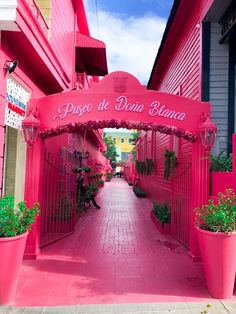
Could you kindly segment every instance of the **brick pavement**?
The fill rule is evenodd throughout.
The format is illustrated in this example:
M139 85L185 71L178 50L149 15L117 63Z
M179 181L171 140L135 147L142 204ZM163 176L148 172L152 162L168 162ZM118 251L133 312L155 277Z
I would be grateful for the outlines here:
M134 309L146 313L159 313L159 310L150 308L149 304L157 304L165 307L161 309L162 313L174 313L174 304L177 308L178 313L192 313L186 304L197 304L201 306L208 303L218 305L222 308L220 313L224 313L225 309L222 304L211 298L208 293L201 264L193 263L188 255L187 250L170 236L165 236L160 234L150 219L150 210L153 204L147 199L139 199L134 195L130 186L122 179L114 179L101 189L96 201L101 205L101 209L90 208L80 219L73 234L43 249L37 261L24 261L17 292L15 306L23 308L33 306L40 306L33 311L50 310L42 313L53 313L54 309L44 308L50 306L81 305L77 307L71 307L70 311L80 311L87 306L85 312L97 306L101 306L100 312L105 305L108 313L116 313L118 309L126 306L131 308L122 313L136 313ZM58 308L59 313L69 313L64 307L62 311Z

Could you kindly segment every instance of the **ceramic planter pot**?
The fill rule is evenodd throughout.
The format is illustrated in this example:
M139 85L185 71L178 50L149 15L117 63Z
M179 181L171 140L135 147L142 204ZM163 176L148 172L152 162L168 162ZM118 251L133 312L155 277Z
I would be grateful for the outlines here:
M233 293L236 271L236 232L228 234L227 233L219 232L218 233L204 230L197 228L199 242L205 274L209 291L212 296L219 299L227 299L232 297Z
M0 304L10 304L14 302L14 300L20 272L20 268L22 263L24 251L28 234L27 232L23 234L15 237L0 238L0 273Z

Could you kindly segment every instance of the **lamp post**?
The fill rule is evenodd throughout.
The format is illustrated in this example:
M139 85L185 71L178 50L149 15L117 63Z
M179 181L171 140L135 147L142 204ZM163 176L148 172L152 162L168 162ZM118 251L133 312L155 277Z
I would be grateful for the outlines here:
M28 115L22 122L22 126L24 138L25 142L31 147L36 141L38 137L40 126L40 122L39 120L31 110Z
M201 143L206 152L209 154L215 143L217 128L215 124L210 120L209 116L207 116L206 120L202 123L200 124L199 129L199 133L201 141Z
M40 122L38 118L38 109L33 107L29 109L29 110L26 118L22 121L22 127L24 139L27 144L26 172L25 179L25 199L29 207L36 202L40 203L42 180L42 176L43 144L41 140L38 140L38 138L40 127ZM38 218L33 225L30 233L27 240L25 252L25 258L30 259L35 259L39 252L40 227L40 223Z

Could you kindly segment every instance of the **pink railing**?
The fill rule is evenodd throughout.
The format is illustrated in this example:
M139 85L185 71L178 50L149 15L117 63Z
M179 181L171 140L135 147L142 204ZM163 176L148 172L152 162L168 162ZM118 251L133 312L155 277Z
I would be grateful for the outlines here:
M178 158L178 165L176 168L174 176L172 178L172 194L171 217L171 232L174 237L179 241L183 243L187 247L189 247L189 236L190 224L191 202L191 191L192 183L191 185L192 175L192 158L191 160L192 152L192 144L186 142L181 145L181 154Z
M62 238L72 233L75 224L76 216L76 176L72 171L73 164L68 161L57 158L47 151L45 150L44 158L43 173L42 201L41 208L41 230L40 247L44 246Z

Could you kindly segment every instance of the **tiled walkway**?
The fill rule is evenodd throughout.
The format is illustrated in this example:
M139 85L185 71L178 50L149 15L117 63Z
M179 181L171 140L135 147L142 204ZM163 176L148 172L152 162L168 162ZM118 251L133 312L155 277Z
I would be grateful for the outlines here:
M50 306L86 304L148 303L155 302L212 302L206 287L201 264L194 264L184 248L170 236L164 236L160 234L150 219L151 202L147 199L139 199L134 195L131 187L121 179L114 179L102 188L97 198L97 202L101 205L101 209L90 208L82 217L77 224L74 234L43 249L37 261L24 261L20 277L15 306Z

